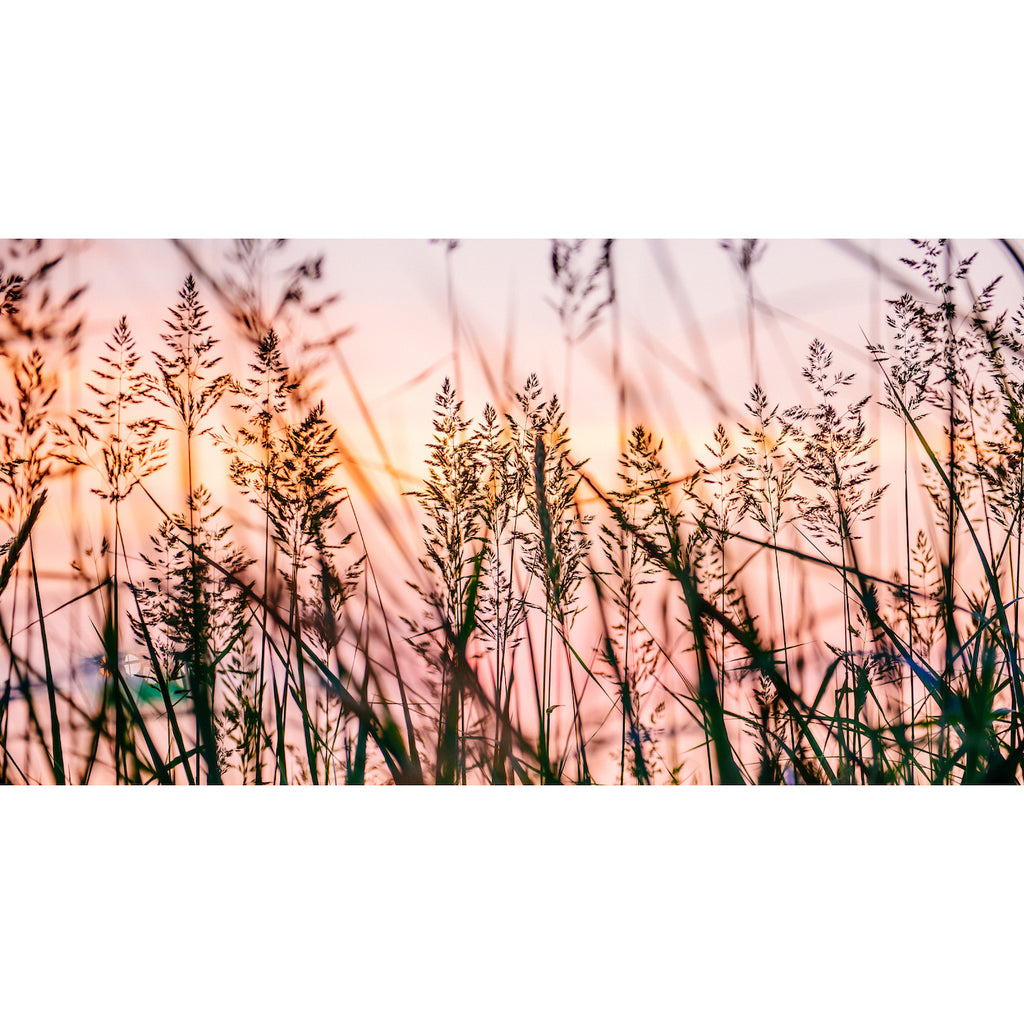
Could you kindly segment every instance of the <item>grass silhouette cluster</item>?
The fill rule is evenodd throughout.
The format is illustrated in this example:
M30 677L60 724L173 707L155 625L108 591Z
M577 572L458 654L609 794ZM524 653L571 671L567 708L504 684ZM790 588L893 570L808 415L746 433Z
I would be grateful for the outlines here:
M363 534L353 494L362 487L317 376L345 333L309 338L302 329L338 298L323 295L320 259L290 265L271 301L259 284L282 243L238 243L223 274L190 273L147 355L123 316L84 377L82 401L69 399L61 363L79 358L83 289L55 297L50 284L61 259L40 242L10 245L0 266L0 516L10 533L0 552L0 782L561 784L706 782L733 784L1019 783L1024 749L1020 622L1024 473L1024 308L998 310L999 281L978 288L949 241L917 242L905 263L918 286L891 299L885 332L863 342L881 384L876 394L815 338L801 367L809 401L783 408L758 376L754 275L766 248L752 239L725 246L744 283L753 385L736 422L715 424L691 466L672 466L649 423L626 423L613 242L555 241L551 250L553 305L564 338L567 392L576 348L598 329L611 331L621 450L615 482L603 488L574 444L567 406L532 373L521 385L501 384L476 417L465 411L459 381L465 356L453 281L454 239L444 246L456 373L437 392L423 479L399 498L418 515L420 549L405 558L406 600L399 607L382 595L380 560ZM102 523L102 544L75 557L72 599L56 604L36 559L54 485L60 484ZM75 688L77 666L56 660L52 622L74 605L97 685ZM869 422L876 408L898 425L903 487L886 489ZM203 296L212 291L249 357L240 376L224 369L225 346ZM882 513L903 554L884 572L864 552ZM832 586L842 605L836 626L816 618L814 590ZM156 525L144 543L125 537L126 510L144 509ZM221 480L201 474L203 451L215 450L229 470ZM930 501L923 517L911 479L917 463ZM386 501L368 503L386 525Z

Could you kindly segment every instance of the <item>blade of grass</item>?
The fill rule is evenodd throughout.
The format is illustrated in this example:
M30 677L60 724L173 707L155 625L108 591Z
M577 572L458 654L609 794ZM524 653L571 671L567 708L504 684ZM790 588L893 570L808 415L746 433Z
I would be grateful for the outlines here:
M43 652L51 725L51 739L53 751L53 764L57 785L65 785L66 781L60 725L56 702L56 691L53 676L37 572L32 540L30 535L29 540L29 549L41 642Z

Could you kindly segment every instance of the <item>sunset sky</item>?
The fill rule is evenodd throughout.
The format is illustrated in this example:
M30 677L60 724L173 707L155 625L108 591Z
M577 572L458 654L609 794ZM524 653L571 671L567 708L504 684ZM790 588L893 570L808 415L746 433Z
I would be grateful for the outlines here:
M782 408L809 396L799 371L811 338L820 337L836 351L836 361L859 375L851 395L877 390L878 380L863 340L885 338L886 301L917 285L898 260L914 252L908 241L769 240L753 270L756 367L751 366L745 283L721 241L626 241L613 246L622 372L627 385L627 428L640 421L666 439L666 450L677 471L689 472L719 418L736 421L756 376ZM445 246L421 240L303 240L290 242L266 270L268 296L275 293L274 274L299 260L323 254L323 279L310 285L317 296L341 295L322 319L299 324L293 342L350 327L319 373L322 396L345 444L375 485L387 484L386 464L407 484L421 473L433 399L445 376L456 377ZM551 271L550 240L469 240L449 254L464 412L477 416L486 402L509 401L529 373L537 372L547 393L558 393L568 408L577 457L587 457L596 479L611 483L618 451L617 388L612 378L614 324L606 310L595 331L573 350L570 384ZM158 342L167 309L190 268L181 248L162 240L102 240L75 245L65 279L86 282L87 338L82 364L125 314L146 360ZM241 373L247 358L214 291L200 278L200 293L210 310L226 368ZM996 242L958 241L962 254L979 251L972 277L981 283L1003 274L1014 284L1017 272ZM227 241L185 243L202 267L216 276L229 269ZM869 409L868 423L877 435L889 428L877 409Z
M694 376L703 376L729 409L738 412L755 376L748 352L745 287L729 254L714 241L618 241L614 248L623 363L629 386L629 420L648 421L679 446L680 456L715 416ZM340 349L396 465L415 472L433 395L445 375L454 375L444 248L421 240L291 241L278 265L322 252L325 258L320 292L342 294L327 318L332 328L353 327ZM861 331L876 339L884 323L885 299L896 297L910 279L897 260L913 251L906 241L831 243L826 241L768 240L764 257L754 266L757 354L762 385L784 405L801 398L799 368L811 337L820 336L861 373L869 369ZM517 389L530 371L566 399L566 359L557 314L549 303L557 297L551 278L550 240L466 240L451 254L452 281L459 322L465 411L476 411L493 397L481 364L508 388ZM119 316L126 313L142 352L157 344L164 317L189 269L180 252L166 241L106 241L89 242L71 262L71 272L87 282L88 336L93 344L106 337ZM606 470L609 445L615 447L614 418L606 415L616 392L611 380L612 329L606 315L598 329L575 350L569 399L572 427L589 455ZM370 462L372 444L337 365L324 372L324 397L345 432ZM1015 272L995 243L964 241L962 251L980 250L974 275L980 281ZM232 339L215 296L199 282L230 365ZM227 243L199 242L191 248L215 273L223 270ZM874 272L854 251L881 260L884 270Z

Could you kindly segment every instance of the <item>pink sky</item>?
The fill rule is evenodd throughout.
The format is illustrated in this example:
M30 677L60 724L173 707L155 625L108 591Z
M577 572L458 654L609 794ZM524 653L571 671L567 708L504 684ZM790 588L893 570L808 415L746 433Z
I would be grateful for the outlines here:
M651 242L623 240L614 249L625 370L635 390L630 415L672 434L672 417L690 434L709 423L712 414L686 374L701 370L700 344L706 345L709 380L737 410L754 379L747 352L743 285L729 257L716 240ZM342 348L392 458L403 470L416 471L433 395L445 374L453 372L443 249L419 240L306 240L289 243L286 259L323 252L326 288L343 293L330 318L333 325L356 328ZM851 370L866 366L860 329L877 336L886 299L898 295L899 286L884 281L838 246L825 241L773 240L754 270L758 298L783 312L774 318L760 314L756 326L764 386L785 405L802 397L797 370L813 335L832 342ZM498 373L510 342L514 352L511 386L518 387L529 371L537 372L547 389L565 393L565 357L557 316L545 300L553 297L548 240L466 240L452 258L455 295L462 322ZM90 336L105 338L119 315L127 314L142 351L156 342L166 310L188 270L179 253L166 241L93 241L76 259L75 271L89 283ZM607 444L611 338L607 320L576 352L571 396L573 429L597 459ZM325 397L360 450L370 439L351 414L352 398L339 378L329 379ZM476 411L491 395L473 357L464 358L466 410ZM1012 270L993 244L965 242L964 250L983 249L976 266L978 281ZM908 242L857 243L899 273L898 257L912 253ZM200 257L218 270L225 243L194 243ZM676 275L690 309L682 313L665 274ZM229 335L212 294L200 287L222 336Z
M421 240L293 240L280 255L280 267L321 252L325 256L320 292L342 294L325 319L329 328L353 327L339 350L373 420L374 437L336 361L324 368L322 396L343 440L373 486L398 498L421 474L434 396L446 374L454 374L444 248ZM613 248L624 373L630 384L628 422L642 421L666 439L667 462L679 473L691 470L718 418L735 421L755 377L749 356L744 285L731 258L717 240L665 241L622 240ZM763 303L754 322L762 384L783 407L809 397L798 372L809 340L818 335L836 348L837 363L858 372L857 394L870 390L870 368L860 330L876 339L884 323L885 299L897 296L905 285L885 279L887 272L913 280L897 260L914 252L907 241L859 242L857 249L884 262L885 273L874 272L847 247L823 240L768 240L764 256L754 267L755 297ZM499 382L509 352L511 371L504 387L517 390L529 372L538 372L546 392L565 396L565 348L554 309L549 240L464 240L451 257L453 289L459 317L464 412L475 415L495 397L480 366L479 352ZM171 242L153 240L102 240L74 245L64 280L87 283L87 331L80 363L85 368L122 313L126 315L148 366L166 314L190 268ZM570 415L575 455L591 459L588 470L605 488L613 482L618 440L615 389L611 381L612 332L608 315L574 354ZM980 283L1007 273L1006 303L1011 304L1015 272L996 243L959 242L962 253L980 250L973 277ZM215 334L223 339L224 368L240 373L247 359L211 289L200 282L200 295L211 310ZM228 242L200 241L188 245L214 275L225 269ZM713 409L693 378L702 373L725 407ZM417 538L409 501L398 515L410 544ZM868 415L873 431L884 435L886 419L875 410ZM212 449L207 456L215 481L224 469ZM382 471L385 459L399 472L399 483ZM149 520L149 511L135 504L140 528ZM60 510L65 529L71 509Z
M342 293L327 320L333 328L354 327L340 350L370 412L379 442L373 437L336 363L324 377L323 399L346 442L371 477L384 461L379 444L395 468L410 478L420 474L433 399L445 375L454 374L443 247L420 240L302 240L289 244L282 262L318 253L325 254L323 290ZM755 378L749 357L744 286L731 259L716 240L652 242L623 239L614 248L624 371L630 385L628 421L642 421L665 438L670 459L685 472L719 418L736 418ZM885 298L895 298L904 287L867 267L846 248L826 241L776 240L754 268L755 296L765 304L754 321L761 383L783 407L809 397L798 371L810 340L817 335L836 349L836 362L858 373L857 393L871 390L872 371L860 331L874 339L884 334ZM512 352L509 391L519 388L529 372L537 372L547 391L566 396L566 354L552 300L549 240L465 240L452 256L453 287L461 326L463 411L476 415L494 396L473 350L479 352L500 381L506 354ZM157 344L162 322L188 269L180 253L168 242L103 240L89 243L71 263L71 272L89 283L89 344L105 340L118 316L126 313L142 353ZM607 482L614 472L617 438L609 317L576 351L569 402L577 455L591 458L591 471ZM962 252L980 251L973 277L981 283L1003 273L1015 287L1015 271L995 242L959 242ZM861 252L877 256L891 273L914 279L897 261L914 251L907 241L856 242ZM242 370L244 359L209 288L201 287L230 369ZM189 243L211 270L221 270L227 242ZM703 374L725 407L713 409L693 379ZM874 412L874 432L885 430L883 418Z

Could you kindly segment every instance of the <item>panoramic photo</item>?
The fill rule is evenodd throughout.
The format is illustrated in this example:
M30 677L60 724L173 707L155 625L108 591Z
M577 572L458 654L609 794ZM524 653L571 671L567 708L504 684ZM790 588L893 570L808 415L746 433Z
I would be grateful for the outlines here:
M1024 246L1009 240L541 239L537 240L45 240L0 242L0 782L16 785L1000 785L1024 779L1020 623L1024 450Z

